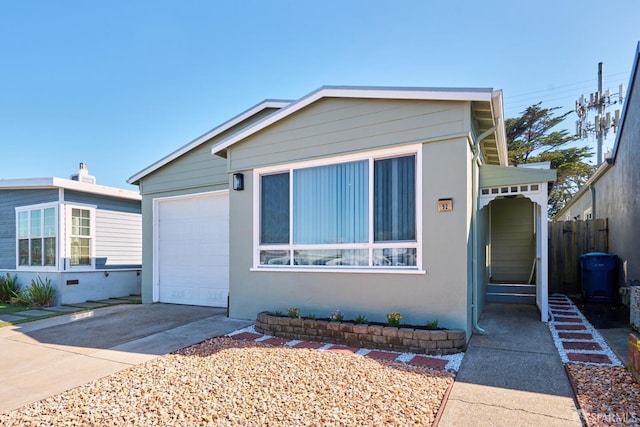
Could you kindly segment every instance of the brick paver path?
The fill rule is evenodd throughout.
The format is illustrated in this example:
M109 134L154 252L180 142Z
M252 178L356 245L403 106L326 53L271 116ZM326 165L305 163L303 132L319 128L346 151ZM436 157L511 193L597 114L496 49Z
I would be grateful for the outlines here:
M549 305L552 316L549 326L555 338L557 348L564 363L574 363L616 366L622 365L597 332L568 297L561 295L549 296Z

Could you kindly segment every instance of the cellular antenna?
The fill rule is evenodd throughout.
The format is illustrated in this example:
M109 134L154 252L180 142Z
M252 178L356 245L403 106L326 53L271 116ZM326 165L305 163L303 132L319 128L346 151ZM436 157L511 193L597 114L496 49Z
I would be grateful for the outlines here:
M597 165L601 164L603 160L603 142L610 129L615 133L619 125L620 119L620 109L616 109L612 117L611 112L606 112L606 108L619 103L622 104L624 97L624 85L619 85L619 90L617 94L612 94L610 90L603 91L603 64L601 61L598 65L598 91L590 94L588 100L583 94L576 102L576 113L578 117L576 124L576 135L582 139L586 139L591 135L595 135L597 139ZM596 112L593 123L589 123L588 118L590 110Z

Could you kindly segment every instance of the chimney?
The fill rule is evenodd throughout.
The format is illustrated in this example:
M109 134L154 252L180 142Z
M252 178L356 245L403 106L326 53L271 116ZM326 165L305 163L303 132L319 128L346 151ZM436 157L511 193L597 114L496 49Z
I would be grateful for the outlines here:
M92 184L96 183L95 176L89 175L86 163L81 162L79 166L79 171L75 174L71 175L70 179L75 181Z

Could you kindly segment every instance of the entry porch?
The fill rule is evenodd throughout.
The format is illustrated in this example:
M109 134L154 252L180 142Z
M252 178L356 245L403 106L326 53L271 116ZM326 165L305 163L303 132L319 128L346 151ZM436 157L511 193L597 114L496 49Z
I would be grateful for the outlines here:
M555 180L555 170L550 170L548 163L519 166L515 167L485 165L480 168L479 217L485 228L485 274L483 288L480 293L486 303L535 304L538 308L543 322L548 321L548 259L547 202L549 183Z

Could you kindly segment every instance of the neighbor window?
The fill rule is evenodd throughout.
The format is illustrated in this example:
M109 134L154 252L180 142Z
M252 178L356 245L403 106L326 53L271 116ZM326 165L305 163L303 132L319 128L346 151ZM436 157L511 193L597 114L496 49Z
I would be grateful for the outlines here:
M87 266L91 265L91 211L86 209L72 208L71 216L70 261L70 266Z
M392 156L377 157L373 156L328 164L294 167L289 169L259 174L260 196L258 264L263 266L366 267L417 267L417 178L417 154L413 152Z
M56 252L57 226L57 213L55 207L30 207L16 209L17 219L18 266L55 266L57 257Z

